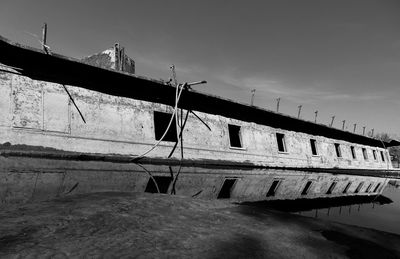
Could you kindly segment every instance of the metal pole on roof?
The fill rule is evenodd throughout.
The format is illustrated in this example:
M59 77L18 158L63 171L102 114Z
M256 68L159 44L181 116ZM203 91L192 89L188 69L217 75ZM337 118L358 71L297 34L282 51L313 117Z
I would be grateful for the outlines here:
M363 135L365 135L365 131L366 127L364 125L363 127Z
M279 112L279 107L281 98L277 98L276 101L277 99L277 107L276 111Z
M318 110L316 110L315 113L315 117L314 122L317 123Z
M342 123L343 123L342 126L342 130L346 129L345 128L345 124L346 120L343 120Z
M374 135L374 129L372 129L371 132L371 137L375 136Z
M252 93L251 100L251 106L253 106L254 102L254 98L256 89L252 89L251 92Z
M354 126L353 133L355 133L357 124L355 122Z
M43 51L47 53L48 52L47 47L47 23L44 23L43 27L42 28L42 47Z
M333 125L333 121L334 123L335 116L332 116L332 121L331 119L330 127L334 126Z
M298 108L298 118L300 118L301 111L302 105L299 105Z

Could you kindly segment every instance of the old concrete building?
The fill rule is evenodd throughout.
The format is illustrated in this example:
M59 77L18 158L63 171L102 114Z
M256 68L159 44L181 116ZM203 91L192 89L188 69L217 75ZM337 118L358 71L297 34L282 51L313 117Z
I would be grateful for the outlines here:
M6 175L0 181L0 190L11 190L10 182L23 188L34 183L35 188L44 181L56 189L52 194L64 193L67 188L74 188L64 183L70 177L79 177L80 189L88 177L95 177L88 171L95 171L96 179L101 179L104 168L116 172L125 167L119 176L106 176L127 179L126 171L131 171L136 158L146 153L145 158L165 164L178 163L184 165L262 168L264 171L221 170L217 173L196 169L184 169L175 191L185 195L199 195L205 197L215 197L228 184L229 196L239 199L265 199L270 189L290 183L297 190L293 194L290 188L282 189L282 197L294 198L299 196L299 189L310 188L310 195L324 196L333 182L343 190L348 182L354 183L350 188L358 188L355 183L365 182L359 175L350 181L319 175L315 181L303 171L311 169L320 173L332 170L369 171L369 175L377 175L392 168L386 148L397 143L388 143L254 107L197 92L188 88L183 88L179 102L175 102L177 90L174 86L134 75L135 64L118 45L111 49L79 61L53 54L49 55L39 51L13 44L2 38L0 42L0 62L5 65L0 73L0 134L2 169L3 174L15 170L21 173L25 170L42 174L20 174L18 180ZM151 183L148 172L141 169L139 173L130 174L132 185L126 185L132 190L145 190ZM370 188L364 194L381 192L384 182L383 178L376 178L359 188ZM169 170L157 168L153 173L167 174ZM288 175L279 169L293 169ZM170 191L172 186L170 181L166 188ZM1 199L8 199L4 191ZM96 161L84 163L79 160ZM355 189L351 193L361 193ZM336 195L344 195L342 190ZM111 161L99 163L98 160ZM86 187L93 190L98 187Z

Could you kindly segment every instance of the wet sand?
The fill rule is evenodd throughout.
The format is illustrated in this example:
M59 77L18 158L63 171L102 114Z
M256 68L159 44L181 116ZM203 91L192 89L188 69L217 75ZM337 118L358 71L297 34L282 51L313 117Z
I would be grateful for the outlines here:
M233 204L225 200L202 200L185 197L143 193L96 193L92 194L77 195L23 205L1 205L0 210L0 258L68 258L75 257L98 258L272 258L400 258L400 236L384 232L267 210L246 205Z

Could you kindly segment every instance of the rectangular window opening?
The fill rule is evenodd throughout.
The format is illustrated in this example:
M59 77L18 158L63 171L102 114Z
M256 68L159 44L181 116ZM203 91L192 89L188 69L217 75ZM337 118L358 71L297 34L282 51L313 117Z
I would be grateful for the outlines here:
M377 157L376 150L372 150L373 154L374 161L375 160L377 160Z
M382 151L380 151L381 158L384 163L385 161L384 152Z
M373 192L377 192L378 188L380 187L381 183L378 183L376 187L375 187Z
M356 159L355 147L354 146L350 146L352 158L355 159Z
M350 188L350 187L352 183L350 181L346 186L343 191L343 194L347 193L349 188Z
M335 145L336 156L338 157L342 157L340 146L341 145L337 143L333 144Z
M361 182L356 189L354 193L359 193L364 184L364 182Z
M337 184L336 180L334 183L333 181L329 188L326 194L332 194L332 193L334 189Z
M266 195L268 197L275 196L276 193L278 189L281 182L280 180L274 180L269 189Z
M158 193L157 187L159 188L160 193L167 193L170 185L172 181L172 177L168 176L154 176L149 178L147 185L145 189L145 192L150 193Z
M217 199L229 199L231 196L232 191L235 184L237 180L237 178L228 178L226 179L225 179L223 184L217 197Z
M241 133L241 127L236 125L228 124L228 126L230 145L231 147L242 148Z
M286 152L286 146L285 139L285 135L281 133L276 133L277 142L278 146L278 151L281 152Z
M164 134L168 126L171 119L172 114L163 112L155 111L154 112L154 120L155 138L156 140L160 140ZM174 117L168 130L163 139L163 141L176 142L178 141L176 127L175 117Z
M368 156L366 148L362 148L362 151L364 160L368 160Z
M311 147L312 155L316 156L317 155L318 155L316 143L316 140L314 139L310 139L310 143Z
M300 194L303 195L307 195L309 191L312 184L312 181L308 181L303 189L302 193Z

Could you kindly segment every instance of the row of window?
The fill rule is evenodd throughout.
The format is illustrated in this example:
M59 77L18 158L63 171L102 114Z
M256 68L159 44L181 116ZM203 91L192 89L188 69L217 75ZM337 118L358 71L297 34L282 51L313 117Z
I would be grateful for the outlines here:
M268 197L270 197L275 196L282 182L282 180L274 180L269 189L266 195ZM372 189L373 183L370 183L364 192L367 193L373 192L374 193L381 190L379 187L381 187L381 183L378 183L373 190L372 192ZM313 183L313 181L307 181L307 182L303 188L301 194L303 196L308 194L310 190ZM333 193L338 182L337 181L333 181L326 192L326 194L331 194ZM349 182L341 192L344 194L348 193L348 191L352 184L352 182ZM364 182L360 182L356 189L355 189L354 193L359 193L361 189L364 185Z
M169 124L172 114L162 112L154 111L155 138L156 140L160 140ZM230 145L233 148L243 148L241 132L241 126L230 124L228 124L228 129ZM176 126L175 121L174 117L169 129L165 135L162 141L168 141L175 142L178 140ZM281 133L276 133L276 139L279 152L287 152L287 149L285 139L285 134ZM316 139L310 139L311 154L315 156L319 155ZM337 158L342 156L341 144L336 143L334 145ZM357 159L355 148L354 146L350 146L351 155L353 159ZM362 148L362 152L364 160L368 160L368 154L366 148ZM372 152L374 160L377 161L378 159L376 150L372 149ZM385 162L385 156L383 151L380 151L380 154L382 162Z
M240 131L240 126L228 124L230 143L231 147L242 148L241 138ZM285 135L282 133L276 133L276 139L279 152L287 152L287 149L285 139ZM320 154L318 154L317 143L316 139L310 139L310 143L311 151L312 155L316 156ZM335 143L334 145L337 157L342 157L341 146L339 143ZM351 154L353 159L357 159L354 145L350 147ZM362 148L362 152L364 160L368 160L368 154L366 148ZM378 159L376 150L372 150L373 157L376 162ZM384 152L380 150L380 154L382 162L385 162Z

